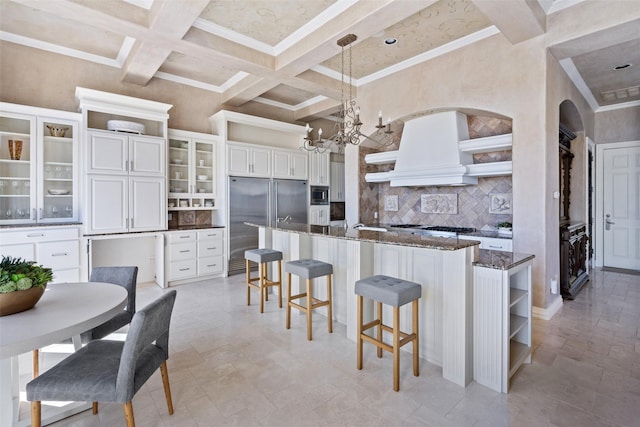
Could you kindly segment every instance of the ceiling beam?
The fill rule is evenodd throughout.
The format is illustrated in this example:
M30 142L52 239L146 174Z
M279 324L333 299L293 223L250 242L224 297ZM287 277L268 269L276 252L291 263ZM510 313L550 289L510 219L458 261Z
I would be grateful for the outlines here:
M186 2L179 2L167 0L154 0L150 12L150 21L149 30L159 32L170 38L181 40L208 4L210 0L190 0ZM171 54L171 50L155 42L147 41L136 41L122 68L123 82L145 86Z
M516 44L544 34L546 27L546 15L544 11L537 1L531 0L472 0L473 4L491 21L512 44Z

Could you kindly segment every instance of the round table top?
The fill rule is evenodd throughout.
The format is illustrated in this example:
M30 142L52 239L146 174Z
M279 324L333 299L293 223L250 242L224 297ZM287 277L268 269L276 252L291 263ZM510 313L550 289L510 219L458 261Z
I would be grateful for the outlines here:
M85 282L81 283L69 283L49 284L40 300L35 307L26 311L6 316L0 317L0 358L6 358L14 356L64 340L93 328L103 323L125 308L127 300L127 291L123 287L113 284L97 282Z

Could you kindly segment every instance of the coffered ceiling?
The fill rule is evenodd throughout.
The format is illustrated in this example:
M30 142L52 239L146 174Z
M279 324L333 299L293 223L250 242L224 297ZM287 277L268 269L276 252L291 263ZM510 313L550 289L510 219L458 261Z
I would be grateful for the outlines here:
M550 25L563 25L563 14L580 14L586 2L578 0L362 0L5 0L0 0L0 40L70 56L120 69L123 82L144 86L152 79L165 79L219 93L225 105L236 106L252 101L293 111L296 118L302 120L324 116L334 111L340 96L342 60L337 40L351 32L359 37L352 45L352 68L343 70L352 77L353 89L402 69L501 32L514 44L550 32ZM640 102L640 17L622 24L551 43L549 48L595 110ZM628 63L633 65L619 71L612 68ZM394 38L398 43L387 45Z

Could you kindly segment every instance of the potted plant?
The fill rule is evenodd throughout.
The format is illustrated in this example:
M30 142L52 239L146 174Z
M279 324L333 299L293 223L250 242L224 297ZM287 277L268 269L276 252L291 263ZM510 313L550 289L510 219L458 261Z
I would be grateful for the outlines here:
M47 284L54 277L51 269L38 265L33 261L27 261L20 258L16 258L9 256L3 256L0 262L0 316L17 313L32 308L38 301L44 292Z
M498 230L498 234L511 236L512 234L512 223L510 222L502 222L497 225Z

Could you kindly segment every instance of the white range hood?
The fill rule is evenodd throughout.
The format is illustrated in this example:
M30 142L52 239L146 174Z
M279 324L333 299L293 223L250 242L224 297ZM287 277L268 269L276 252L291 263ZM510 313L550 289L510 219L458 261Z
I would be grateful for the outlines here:
M400 145L398 151L375 153L366 156L365 161L370 164L381 164L395 161L394 170L386 172L365 174L366 182L390 182L390 186L447 186L476 185L478 176L494 176L511 174L511 162L500 162L484 164L483 172L478 173L478 168L473 165L473 152L480 152L479 145L480 139L469 140L467 118L465 114L455 111L448 111L424 116L405 122ZM505 138L497 138L501 141L494 151L511 148L511 134ZM484 143L482 151L486 152L487 138L483 138ZM499 143L491 142L491 146Z

